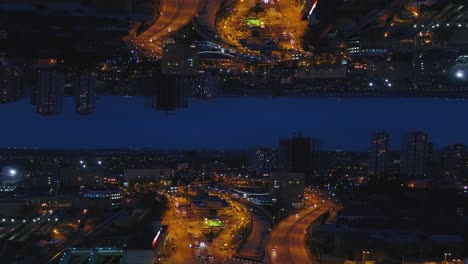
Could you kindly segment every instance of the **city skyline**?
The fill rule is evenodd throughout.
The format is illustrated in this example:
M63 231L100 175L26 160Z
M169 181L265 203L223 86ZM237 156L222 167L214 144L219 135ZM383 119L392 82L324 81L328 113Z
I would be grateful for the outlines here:
M0 263L10 264L337 264L468 264L468 21L467 0L0 0Z
M0 105L0 121L6 125L3 136L6 140L0 143L0 147L61 148L126 148L130 146L137 148L184 149L196 148L203 149L244 149L260 146L276 146L279 139L298 133L321 140L323 149L332 150L354 150L367 151L370 134L382 129L390 134L392 149L399 151L403 135L412 131L424 131L428 133L437 148L456 143L468 143L468 138L463 131L461 116L455 115L446 116L444 112L449 113L468 111L468 107L462 100L408 99L338 99L270 98L266 97L248 98L220 98L208 101L200 100L190 100L190 109L180 109L174 112L164 112L145 109L143 97L98 97L95 114L83 117L73 112L73 98L67 96L63 114L54 116L38 116L33 111L23 111L31 107L26 100L15 104ZM432 111L423 116L417 111L421 109ZM238 131L237 127L247 125L250 129ZM230 115L230 119L222 120L223 115ZM399 105L398 109L391 108L395 104ZM74 141L69 141L67 136L73 137ZM391 118L382 119L381 114ZM434 119L438 120L442 123L433 123ZM212 112L213 107L221 110ZM374 110L378 106L379 111Z

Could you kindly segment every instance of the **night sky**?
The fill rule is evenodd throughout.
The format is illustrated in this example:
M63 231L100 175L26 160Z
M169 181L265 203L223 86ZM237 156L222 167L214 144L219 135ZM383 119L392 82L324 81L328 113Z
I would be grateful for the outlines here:
M34 108L26 100L6 105L0 105L0 120L2 127L0 147L76 148L121 148L125 147L169 149L241 149L256 146L276 146L279 139L292 136L295 132L321 139L323 149L366 150L371 133L378 130L386 130L392 136L392 149L399 149L402 134L411 130L422 130L428 132L437 149L445 144L462 142L468 144L468 124L466 114L468 110L467 100L374 98L347 99L323 98L270 98L248 97L219 98L211 100L190 100L188 109L181 109L168 113L144 108L143 97L124 98L120 97L98 97L96 112L89 116L80 116L74 113L73 98L66 98L63 113L57 116L40 116L34 112Z

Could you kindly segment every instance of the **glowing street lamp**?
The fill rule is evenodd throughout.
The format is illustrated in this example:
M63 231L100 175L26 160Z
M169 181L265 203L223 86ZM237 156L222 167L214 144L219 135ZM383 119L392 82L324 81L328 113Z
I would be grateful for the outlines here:
M363 260L362 263L365 264L365 260L366 256L367 255L371 253L368 251L363 250L362 252L363 256Z
M451 256L451 253L444 253L444 262L447 262L447 256Z
M460 79L464 77L464 75L463 71L457 71L456 73L456 77Z
M14 176L16 176L17 172L15 169L10 169L9 171L9 175L13 177Z

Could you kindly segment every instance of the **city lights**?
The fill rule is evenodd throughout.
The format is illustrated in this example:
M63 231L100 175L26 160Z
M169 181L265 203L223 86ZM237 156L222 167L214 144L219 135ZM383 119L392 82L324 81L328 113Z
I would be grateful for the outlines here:
M356 264L409 263L461 264L467 257L468 145L468 69L468 0L131 0L115 1L25 0L1 0L0 9L0 118L4 127L0 144L0 232L2 263L21 261L39 263L100 262L177 263L352 263Z

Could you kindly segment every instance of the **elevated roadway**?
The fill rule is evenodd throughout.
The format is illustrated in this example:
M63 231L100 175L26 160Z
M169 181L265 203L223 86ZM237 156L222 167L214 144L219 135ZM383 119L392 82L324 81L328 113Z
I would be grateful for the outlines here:
M316 261L309 250L306 239L308 229L310 225L333 207L332 202L324 201L315 207L311 206L301 211L297 215L292 215L280 222L272 231L269 236L266 248L268 258L271 263L292 263L300 264L305 263L316 263Z
M162 50L161 40L182 28L183 26L187 25L198 12L200 4L200 0L161 0L160 5L160 16L150 27L134 39L134 43L144 50L154 53L160 53Z

